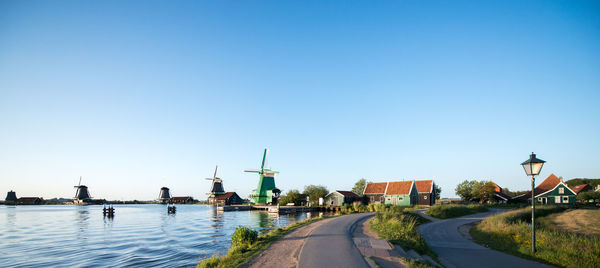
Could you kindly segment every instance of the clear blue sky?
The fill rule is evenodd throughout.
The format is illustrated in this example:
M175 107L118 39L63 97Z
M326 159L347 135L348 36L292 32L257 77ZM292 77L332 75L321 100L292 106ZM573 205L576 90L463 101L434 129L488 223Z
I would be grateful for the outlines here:
M246 197L256 186L258 176L241 172L246 168L258 168L263 148L271 148L269 166L281 172L275 183L284 191L318 183L330 189L350 189L360 177L371 181L433 179L442 187L444 197L453 197L456 184L465 179L489 179L512 190L526 190L530 183L519 164L534 150L547 163L540 177L554 173L565 178L600 176L600 1L182 1L0 1L0 192L15 190L18 196L71 197L80 175L94 197L110 199L156 199L161 186L169 186L174 194L206 198L214 165L220 165L225 188Z

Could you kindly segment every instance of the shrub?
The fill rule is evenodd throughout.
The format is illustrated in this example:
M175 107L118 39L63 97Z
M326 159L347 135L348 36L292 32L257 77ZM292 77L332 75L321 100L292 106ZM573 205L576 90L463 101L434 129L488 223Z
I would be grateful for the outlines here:
M198 264L198 268L214 268L218 267L219 263L220 263L221 259L218 255L214 255L214 256L204 260Z
M386 207L385 204L381 203L376 203L374 206L374 211L377 212L382 212L386 211Z
M245 248L251 245L258 240L258 231L252 229L252 228L244 226L238 226L232 235L232 248Z
M435 255L428 247L424 239L417 231L416 227L428 221L412 211L405 211L404 210L397 212L377 213L370 223L371 228L382 238L408 249L413 249L422 254Z

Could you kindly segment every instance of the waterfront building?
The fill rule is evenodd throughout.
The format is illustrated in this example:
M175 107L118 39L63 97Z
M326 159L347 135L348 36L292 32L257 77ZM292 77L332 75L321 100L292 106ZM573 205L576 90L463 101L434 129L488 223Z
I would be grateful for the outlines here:
M353 192L349 191L345 191L337 190L332 192L325 196L325 205L334 206L342 206L345 204L351 204L354 202L360 202L362 198L358 195Z
M22 197L17 199L16 203L20 205L38 205L43 203L43 199L39 197Z
M193 203L194 201L193 197L189 196L183 196L179 197L172 197L169 199L169 203Z
M209 204L218 205L230 205L243 204L244 200L235 192L228 192L221 194L217 194L209 198Z

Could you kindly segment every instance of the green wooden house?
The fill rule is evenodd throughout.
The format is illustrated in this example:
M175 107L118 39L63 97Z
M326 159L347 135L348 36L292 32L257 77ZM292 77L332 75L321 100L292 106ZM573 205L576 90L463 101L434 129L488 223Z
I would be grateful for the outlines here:
M577 194L570 188L563 181L553 174L552 174L547 178L534 189L534 198L538 204L544 204L567 205L574 205L576 202L576 198ZM529 199L532 193L527 193L519 198Z
M398 181L394 182L388 182L385 190L384 199L384 203L387 204L405 206L416 205L418 201L418 191L416 185L414 181Z
M362 198L358 195L353 192L349 191L345 191L337 190L330 193L324 198L325 200L325 205L334 206L342 206L345 204L351 204L354 202L360 202Z

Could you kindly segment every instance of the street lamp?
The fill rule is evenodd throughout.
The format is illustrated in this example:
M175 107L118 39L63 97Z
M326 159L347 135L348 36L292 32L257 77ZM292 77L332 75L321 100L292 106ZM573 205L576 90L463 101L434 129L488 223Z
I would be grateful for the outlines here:
M529 159L521 163L527 175L532 177L531 184L532 189L530 194L531 198L532 210L531 214L532 216L531 224L532 228L531 245L532 253L535 253L535 201L534 197L535 195L534 191L535 183L535 176L539 174L545 161L540 159L536 158L536 155L532 152Z

